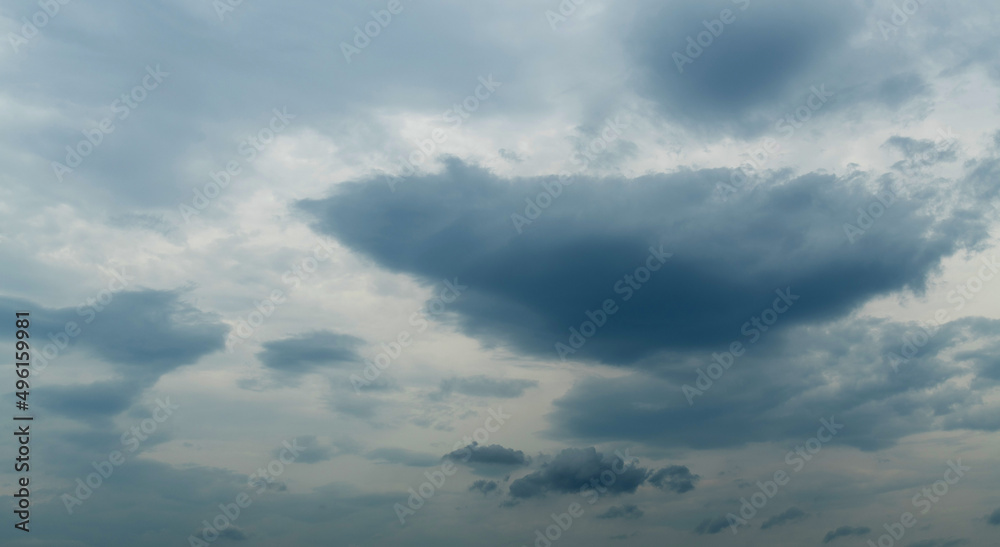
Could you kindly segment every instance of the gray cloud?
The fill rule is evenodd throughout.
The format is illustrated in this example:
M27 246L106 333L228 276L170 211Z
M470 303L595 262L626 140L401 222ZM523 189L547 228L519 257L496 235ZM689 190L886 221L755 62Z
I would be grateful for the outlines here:
M824 544L828 543L842 537L861 536L871 533L871 529L868 527L860 527L842 526L834 530L830 531L824 536L823 541Z
M661 489L668 490L678 493L684 493L692 490L695 488L694 484L700 477L691 473L687 466L672 465L651 473L647 480L651 484Z
M485 495L499 491L500 483L494 480L479 479L473 482L468 491L477 491Z
M665 115L692 128L710 132L756 133L769 126L780 110L799 98L795 95L817 83L836 81L842 85L846 75L838 74L836 79L822 79L815 69L819 65L830 71L829 63L817 63L818 59L842 52L850 35L862 21L862 15L853 1L836 7L787 1L764 3L746 1L695 3L677 1L658 6L648 5L652 14L639 20L630 48L642 73L641 91L659 105ZM722 33L706 48L691 44L700 33L709 32L702 21L719 19L721 9L729 9L735 19L731 24L719 24ZM680 60L682 72L678 68L678 55L687 56L691 63Z
M315 463L330 460L338 453L337 447L324 445L320 443L316 436L312 435L301 435L294 439L294 446L298 454L295 458L295 462L302 463ZM285 449L284 447L275 449L272 455L278 457Z
M781 526L804 518L808 515L796 507L792 507L787 510L779 514L772 516L763 522L760 527L763 530L769 529L777 526Z
M269 368L288 374L299 374L328 365L338 365L361 362L356 350L364 342L356 337L325 331L317 331L285 339L263 343L264 350L257 355L260 361Z
M551 461L542 465L541 469L511 482L509 491L512 498L530 498L542 496L549 492L560 493L577 493L583 490L599 487L614 495L634 492L645 480L649 470L635 466L634 462L624 462L616 456L605 456L590 447L581 449L573 448L564 449ZM602 474L607 478L609 472L614 477L611 481L602 479Z
M1000 526L1000 508L995 510L989 515L987 520L989 524L993 525Z
M920 432L966 428L990 431L1000 429L1000 421L990 417L995 407L981 398L995 383L978 381L966 387L952 384L951 379L966 375L975 355L953 351L974 340L987 349L1000 339L1000 321L978 318L966 318L943 324L907 362L898 364L895 372L887 355L901 352L904 342L924 333L919 326L875 319L853 320L818 327L799 327L767 337L736 360L734 365L690 406L681 389L684 384L695 385L697 369L713 361L712 353L670 352L633 375L580 381L567 395L555 402L550 435L561 438L601 441L622 439L674 447L713 448L740 446L748 442L802 441L814 434L822 418L834 416L839 423L848 424L836 435L836 441L870 451L892 445L898 438ZM747 428L740 416L756 415L755 427ZM841 381L829 386L829 374L836 372Z
M611 506L605 511L597 515L596 518L601 519L622 519L633 520L641 518L645 513L635 505L631 504L625 504L622 506Z
M496 444L490 445L483 445L473 442L472 444L447 454L443 458L470 464L492 464L508 466L522 466L527 464L530 460L522 451L504 447Z
M442 174L414 178L391 192L379 179L342 183L329 199L299 201L299 207L316 218L314 228L369 256L390 270L407 272L428 280L457 279L471 287L449 309L460 314L462 330L487 342L508 344L521 351L549 358L557 357L555 343L562 342L609 298L621 307L573 357L625 365L667 349L715 348L736 339L744 325L775 300L775 289L788 290L800 297L773 330L804 322L835 319L875 296L909 288L919 292L942 258L985 237L982 221L971 217L936 220L921 212L919 203L900 196L871 230L850 246L842 226L856 222L857 209L876 199L857 179L810 174L721 200L714 193L717 182L730 178L727 170L685 171L630 180L578 180L521 235L514 230L510 216L525 209L525 196L536 196L555 177L505 181L481 169L452 159ZM623 278L647 262L651 248L673 253L640 289L629 288ZM510 268L511 264L532 264L531 268Z
M32 332L42 340L37 347L36 364L55 369L62 363L73 358L74 351L84 351L111 364L115 374L114 379L69 386L53 386L38 393L38 403L52 411L79 419L103 419L122 412L134 403L143 390L153 385L163 375L181 366L193 364L206 355L221 349L228 329L214 314L204 312L182 300L180 291L156 291L147 289L112 293L110 302L100 303L93 300L76 308L48 308L26 300L0 297L0 309L7 310L12 317L14 310L31 310ZM4 336L12 336L12 332L4 331Z

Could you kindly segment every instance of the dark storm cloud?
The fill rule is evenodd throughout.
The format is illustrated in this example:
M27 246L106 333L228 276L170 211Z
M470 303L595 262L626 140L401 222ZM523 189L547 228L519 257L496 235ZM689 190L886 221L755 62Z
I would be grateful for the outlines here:
M929 81L918 71L925 67L915 50L898 48L869 27L876 16L886 17L879 7L851 1L834 4L797 2L790 0L770 2L717 0L709 3L676 2L647 4L627 46L638 67L638 91L657 104L666 119L708 136L733 135L747 138L768 131L784 131L804 120L780 122L805 103L815 86L828 85L834 97L804 119L823 115L835 109L880 108L896 110L918 98L929 96ZM930 9L923 9L921 18L934 19ZM729 10L728 22L721 22L722 10Z
M520 397L526 389L537 386L538 382L530 380L493 378L482 376L451 378L442 381L438 392L435 396L440 397L453 393L482 397L511 398Z
M297 454L295 458L295 462L302 463L315 463L329 460L336 456L340 451L337 447L323 444L313 435L303 435L294 438L294 447ZM277 458L286 450L285 447L278 447L271 454Z
M695 127L720 126L732 130L759 129L771 119L760 120L761 111L772 114L774 106L790 102L795 96L819 81L807 81L818 60L843 47L848 35L860 21L860 13L851 2L842 5L806 4L788 1L765 3L740 0L703 3L672 2L665 6L647 6L652 13L642 18L632 42L632 50L646 79L643 91L657 102L669 117ZM689 46L688 36L695 42L699 33L708 32L702 21L718 19L722 9L728 9L736 20L722 26L721 34L707 47ZM677 55L687 56L692 62L678 61Z
M957 347L973 342L987 349L1000 341L1000 321L978 318L965 318L945 324L927 337L919 326L874 319L852 320L830 325L801 327L766 338L742 356L701 396L693 397L691 405L681 390L684 384L695 385L697 370L713 362L712 354L670 353L649 364L649 370L618 378L593 378L580 381L566 396L556 401L549 433L551 437L597 442L623 439L665 446L701 448L737 447L750 442L803 442L815 434L823 418L843 424L834 441L867 450L885 448L906 435L938 430L967 429L994 431L1000 428L994 405L983 398L996 382L976 379L969 386L951 381L974 370L980 352L954 352ZM910 349L916 350L907 361L892 365L891 353L901 356ZM908 340L924 340L924 344L903 349ZM746 416L754 416L751 428Z
M742 326L772 305L778 289L800 297L775 328L780 330L798 322L836 318L875 296L906 288L921 289L942 258L986 236L981 219L964 217L936 221L919 211L920 203L899 197L861 239L849 244L843 226L857 219L857 210L876 199L858 180L811 173L791 180L772 180L768 185L721 200L716 193L717 184L730 178L727 170L682 171L633 179L577 180L520 235L514 228L510 215L525 211L525 197L538 195L544 184L558 184L555 177L507 181L453 159L443 173L414 178L390 191L382 179L341 184L329 199L299 201L300 208L317 218L314 228L373 258L387 269L414 274L430 282L456 278L470 288L448 308L459 313L462 330L487 342L505 342L524 352L550 358L557 357L555 343L567 343L572 327L577 328L608 299L614 299L620 308L574 357L624 365L666 348L706 348L728 343L739 336ZM651 261L660 268L635 291L622 278Z
M807 516L805 512L795 507L792 507L780 514L772 516L762 523L760 528L764 530L783 525L799 520Z
M1000 507L999 509L994 510L992 514L988 516L988 523L992 525L1000 526Z
M602 513L597 515L596 518L601 519L622 519L633 520L641 518L645 513L635 505L631 504L626 504L620 507L618 506L612 506Z
M54 370L76 350L81 349L113 365L117 378L92 384L53 387L39 393L39 403L56 412L82 418L96 418L110 416L127 409L144 389L152 385L164 374L178 367L194 363L204 356L222 348L228 328L214 314L206 313L181 300L181 291L140 290L114 293L103 292L104 303L94 299L76 308L50 309L25 300L0 297L0 309L9 310L12 317L15 309L31 311L31 333L37 338L35 360L40 369ZM6 339L14 333L5 329L3 334Z
M499 491L500 482L493 480L480 479L473 482L473 484L469 487L469 491L477 491L485 495Z
M447 454L443 458L471 464L491 464L511 466L519 466L527 464L529 460L522 451L504 447L496 444L484 446L474 442L472 444Z
M52 386L37 394L39 402L47 409L63 415L79 419L86 419L113 416L127 410L133 403L139 394L137 386L126 382L114 381L109 381L83 385L61 386Z
M644 483L648 473L648 469L636 467L634 462L624 462L619 456L613 455L605 456L592 447L581 449L571 448L562 450L553 460L544 464L541 469L512 482L508 490L512 498L529 498L542 496L549 492L562 493L576 493L586 488L602 487L613 495L633 492ZM614 479L604 479L610 476Z
M828 543L842 537L857 536L862 536L870 533L871 529L868 527L860 527L842 526L834 530L830 531L824 536L823 541L824 544Z
M684 493L692 490L695 488L694 484L700 477L691 473L687 466L672 465L665 468L660 469L654 472L649 476L648 481L652 485L664 490L669 490L678 493Z
M360 358L355 350L364 342L356 337L325 331L318 331L290 338L263 343L264 350L257 355L263 364L272 369L294 374L307 372L326 365L336 365L359 362Z

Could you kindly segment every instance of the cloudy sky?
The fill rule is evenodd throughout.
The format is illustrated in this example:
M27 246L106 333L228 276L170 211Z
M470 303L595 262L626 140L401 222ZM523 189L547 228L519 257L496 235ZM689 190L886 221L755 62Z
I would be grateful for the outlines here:
M999 5L985 0L925 1L660 0L342 1L173 0L145 3L43 0L0 6L0 163L0 306L4 314L0 343L15 348L15 312L30 312L30 473L14 471L18 437L5 434L0 482L9 501L0 543L13 547L571 545L986 547L1000 535L1000 231ZM30 476L30 533L17 528L16 493L20 478ZM2 398L16 416L15 363L8 361Z

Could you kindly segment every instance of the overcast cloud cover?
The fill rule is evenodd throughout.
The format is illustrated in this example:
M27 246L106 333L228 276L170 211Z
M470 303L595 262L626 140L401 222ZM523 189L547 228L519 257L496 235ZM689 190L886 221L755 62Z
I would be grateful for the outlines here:
M43 0L0 5L0 164L0 344L15 348L15 311L31 312L31 532L15 528L17 436L3 436L0 484L9 501L0 544L13 547L561 545L798 546L992 547L1000 530L1000 238L999 4L982 0L821 0L511 0L492 2L170 0L149 3ZM2 398L15 415L15 366L9 360Z

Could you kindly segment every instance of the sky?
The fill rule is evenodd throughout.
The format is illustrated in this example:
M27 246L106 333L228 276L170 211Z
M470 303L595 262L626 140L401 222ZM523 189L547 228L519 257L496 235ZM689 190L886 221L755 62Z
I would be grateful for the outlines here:
M1000 222L999 4L982 0L825 0L677 0L335 1L177 0L142 3L40 0L0 6L0 274L1 345L17 348L16 312L29 312L30 377L22 390L10 359L0 393L12 416L30 415L1 440L0 484L9 501L0 543L10 547L225 546L772 546L987 547L1000 535ZM30 470L16 468L21 423L30 422ZM14 408L24 390L30 409Z

